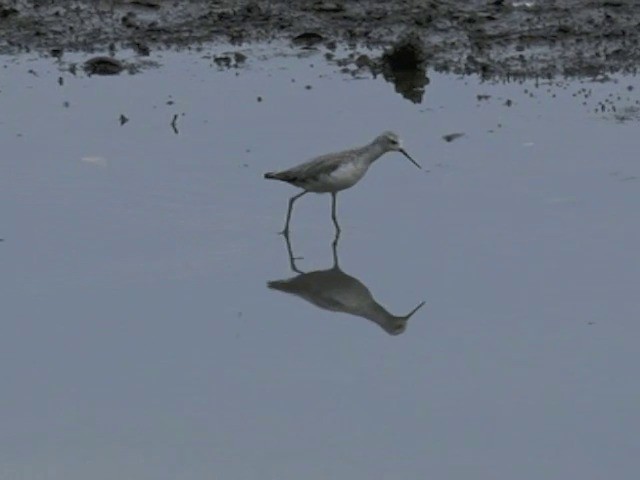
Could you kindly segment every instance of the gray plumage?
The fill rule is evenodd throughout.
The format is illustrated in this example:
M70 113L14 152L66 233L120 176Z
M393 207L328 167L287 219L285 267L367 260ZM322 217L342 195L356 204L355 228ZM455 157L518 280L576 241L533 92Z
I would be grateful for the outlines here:
M377 302L368 287L357 278L347 274L340 268L338 257L338 235L332 244L333 266L329 269L304 272L298 269L289 236L285 234L285 238L291 269L298 275L288 279L268 281L268 288L292 294L324 310L349 314L367 319L377 324L391 335L397 335L405 331L408 321L426 302L422 302L406 315L395 315L391 313L383 306Z
M387 131L378 136L368 145L343 151L320 156L292 168L278 172L265 173L264 178L279 180L293 185L304 190L303 192L290 199L286 222L283 233L288 232L293 203L300 197L308 192L332 194L332 218L339 233L340 229L335 214L337 192L349 188L357 183L366 173L372 163L386 153L392 151L398 151L404 155L419 168L421 168L402 147L400 140L395 133Z

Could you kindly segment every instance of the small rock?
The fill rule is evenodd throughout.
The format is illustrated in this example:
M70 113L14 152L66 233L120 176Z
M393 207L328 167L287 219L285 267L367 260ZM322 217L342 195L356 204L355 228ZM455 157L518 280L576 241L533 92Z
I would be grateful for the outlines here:
M356 66L359 68L370 67L373 63L369 56L363 54L359 56L358 56L356 60L355 61Z
M12 7L6 7L2 5L0 5L0 18L2 19L10 17L18 14L18 10Z
M214 63L220 67L225 68L237 68L246 61L247 57L246 55L240 52L234 52L232 53L228 52L213 58Z
M121 22L124 27L134 29L140 28L136 20L137 18L136 14L133 12L129 12L121 18Z
M343 4L335 2L329 2L321 1L316 3L312 7L314 11L318 12L329 13L335 13L342 12L346 9Z
M230 68L232 63L231 57L227 56L218 56L213 58L213 60L218 66L226 68Z
M117 75L125 68L123 63L113 57L100 56L87 60L84 64L84 69L88 75Z
M161 6L160 2L155 0L130 0L130 4L145 8L152 9L159 9Z
M323 36L315 32L306 32L296 36L292 40L292 44L300 46L312 46L318 44L324 40Z
M137 54L143 56L149 56L150 54L150 48L147 44L140 42L133 42L133 47Z

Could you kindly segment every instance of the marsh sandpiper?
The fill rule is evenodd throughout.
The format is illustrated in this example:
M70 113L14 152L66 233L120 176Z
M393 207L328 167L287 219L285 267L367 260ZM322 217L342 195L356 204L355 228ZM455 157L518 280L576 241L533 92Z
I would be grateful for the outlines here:
M398 151L408 158L413 164L420 168L419 164L404 150L397 134L388 131L381 134L370 143L365 146L320 156L292 168L283 171L265 173L264 178L280 180L305 190L290 198L284 230L280 233L287 234L289 231L289 226L294 203L297 199L310 192L319 193L332 193L332 219L338 233L340 229L336 216L336 198L339 191L352 187L363 177L372 163L386 153L392 151Z

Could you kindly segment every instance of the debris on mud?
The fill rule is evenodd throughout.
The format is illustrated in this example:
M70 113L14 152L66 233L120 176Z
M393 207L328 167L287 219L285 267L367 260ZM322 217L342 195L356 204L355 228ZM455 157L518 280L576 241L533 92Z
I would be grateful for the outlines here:
M442 137L445 141L449 143L464 136L464 133L458 132L454 133L448 134L442 136Z
M143 56L149 56L151 52L151 50L149 46L145 43L140 41L134 41L132 44L132 48L135 50L138 55Z
M170 124L173 131L176 135L179 134L179 131L177 127L177 121L179 117L179 115L178 114L174 114L172 118L172 120Z
M323 46L330 50L345 46L354 53L353 61L367 49L389 49L381 71L401 93L414 101L419 98L427 79L419 71L427 66L433 71L480 75L484 78L548 78L556 76L602 77L616 72L635 73L640 62L640 2L595 0L587 2L573 0L533 1L399 0L391 2L364 0L356 2L323 0L299 2L284 0L187 0L179 2L164 0L97 1L93 0L1 0L0 5L0 54L35 52L60 58L64 52L93 52L110 48L111 55L121 49L132 49L142 57L154 50L189 48L207 43L236 44L280 40L304 47ZM413 40L398 40L407 31L415 31Z
M229 53L225 53L214 57L213 62L221 68L237 68L243 64L244 64L247 59L246 55L240 52L231 52Z
M374 63L372 59L367 55L365 54L361 54L363 55L359 55L355 60L355 63L356 67L360 69L365 68L370 68L368 69L374 68Z

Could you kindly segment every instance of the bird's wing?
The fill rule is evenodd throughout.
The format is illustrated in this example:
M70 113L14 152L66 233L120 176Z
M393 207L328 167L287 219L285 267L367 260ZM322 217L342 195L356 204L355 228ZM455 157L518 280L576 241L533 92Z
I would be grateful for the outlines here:
M311 178L332 173L334 171L346 160L350 160L356 156L359 149L353 149L337 153L332 153L320 156L286 171L286 173L295 176L300 176L306 178Z

